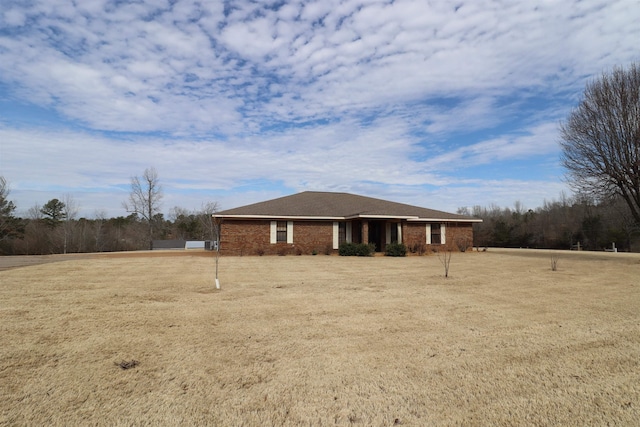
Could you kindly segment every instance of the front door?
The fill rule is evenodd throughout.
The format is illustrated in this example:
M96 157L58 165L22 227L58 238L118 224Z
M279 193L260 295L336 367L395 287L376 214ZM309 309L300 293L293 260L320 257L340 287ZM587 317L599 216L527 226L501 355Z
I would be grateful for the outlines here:
M375 252L381 252L384 247L384 241L386 236L385 229L385 221L369 221L368 226L368 242L375 244Z

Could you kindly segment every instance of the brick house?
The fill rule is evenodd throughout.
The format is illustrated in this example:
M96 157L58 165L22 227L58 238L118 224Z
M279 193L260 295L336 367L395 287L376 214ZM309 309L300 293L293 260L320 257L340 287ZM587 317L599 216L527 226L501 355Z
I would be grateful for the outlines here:
M220 251L229 255L257 255L330 253L336 251L342 242L374 243L377 251L384 251L387 244L394 242L405 244L410 251L419 253L430 250L447 249L459 250L473 245L473 224L483 220L466 216L346 193L320 192L309 191L219 212L212 216L220 227Z

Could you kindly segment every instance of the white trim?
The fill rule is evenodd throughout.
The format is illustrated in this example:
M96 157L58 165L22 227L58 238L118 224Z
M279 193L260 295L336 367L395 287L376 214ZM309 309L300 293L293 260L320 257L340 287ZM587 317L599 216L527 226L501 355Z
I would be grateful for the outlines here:
M287 242L288 244L292 244L293 242L293 221L288 221L287 224Z
M456 219L434 218L421 218L414 217L406 219L409 222L452 222L469 223L476 222L480 223L484 221L478 218L462 219Z
M270 244L276 244L277 242L277 221L271 221L270 228Z
M398 219L413 220L417 220L420 218L418 217L409 215L405 216L399 215L401 216L391 215L382 215L357 214L347 217L344 218L346 219L355 219L359 218L368 219Z
M441 226L441 244L446 244L446 228L444 223L442 223Z
M431 244L431 224L426 224L426 244L429 245Z
M220 218L246 220L263 220L267 219L290 220L323 220L327 221L344 220L346 219L343 217L329 216L325 217L321 216L310 216L278 215L219 215L215 214L211 216L214 218Z
M338 249L339 247L339 222L333 222L333 249Z

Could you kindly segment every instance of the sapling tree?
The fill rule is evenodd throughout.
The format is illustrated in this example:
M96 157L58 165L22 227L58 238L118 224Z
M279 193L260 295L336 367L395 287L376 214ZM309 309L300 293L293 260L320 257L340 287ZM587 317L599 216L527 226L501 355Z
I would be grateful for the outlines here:
M451 251L450 249L445 251L437 253L438 257L438 258L444 267L445 271L445 278L448 278L450 264L452 256L452 249Z
M70 194L66 194L63 198L64 199L62 212L64 220L62 225L63 233L63 253L67 253L69 239L74 236L73 235L75 223L75 220L79 210L77 204L74 199Z
M210 220L213 226L213 234L215 237L215 249L214 247L215 253L215 281L216 289L220 289L220 284L218 276L219 267L220 251L220 230L222 218L216 216L212 214Z

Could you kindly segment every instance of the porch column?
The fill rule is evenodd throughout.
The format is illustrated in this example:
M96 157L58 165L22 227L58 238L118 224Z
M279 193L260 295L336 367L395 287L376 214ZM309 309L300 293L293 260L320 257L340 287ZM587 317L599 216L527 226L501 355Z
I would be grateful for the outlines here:
M366 220L362 220L362 236L361 234L362 239L362 243L366 244L370 243L368 241L368 221Z

